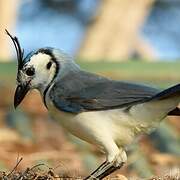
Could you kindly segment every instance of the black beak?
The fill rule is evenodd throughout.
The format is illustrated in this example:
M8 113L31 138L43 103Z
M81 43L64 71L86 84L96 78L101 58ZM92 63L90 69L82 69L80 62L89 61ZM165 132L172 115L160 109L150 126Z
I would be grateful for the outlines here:
M17 107L22 101L29 90L30 88L29 87L29 83L25 83L27 84L21 84L17 86L14 97L14 104L15 110Z

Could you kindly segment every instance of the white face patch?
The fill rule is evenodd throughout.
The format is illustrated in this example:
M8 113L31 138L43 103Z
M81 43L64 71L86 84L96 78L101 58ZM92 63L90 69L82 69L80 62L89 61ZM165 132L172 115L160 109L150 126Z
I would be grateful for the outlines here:
M27 64L27 67L30 66L34 67L35 71L35 74L31 81L31 87L33 88L37 88L41 90L44 90L51 81L53 78L55 74L56 69L56 65L51 59L50 55L48 55L43 53L40 53L33 55L30 60ZM50 62L52 62L52 64L50 68L47 68L47 64Z

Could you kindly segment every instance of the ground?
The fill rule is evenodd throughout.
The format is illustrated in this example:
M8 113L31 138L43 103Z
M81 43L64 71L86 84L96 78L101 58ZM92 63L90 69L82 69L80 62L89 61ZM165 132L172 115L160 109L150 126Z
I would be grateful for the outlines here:
M62 128L48 116L47 112L38 93L34 91L28 94L20 107L15 112L13 106L13 96L15 87L16 71L16 63L7 63L5 64L0 64L0 142L1 146L0 151L0 179L23 179L27 179L36 176L36 179L59 179L56 177L84 177L96 167L104 160L104 156L94 147L88 145L64 132ZM179 141L180 135L180 127L179 118L171 117L161 125L159 129L150 135L141 137L138 144L137 143L128 149L128 163L122 169L110 176L125 180L125 176L129 179L140 179L140 177L147 177L143 179L162 179L166 180L170 179L179 180L180 176L180 145ZM180 62L168 63L159 62L157 63L136 62L138 61L119 63L100 62L92 63L86 63L79 61L79 63L84 69L117 79L147 83L162 88L178 83L180 79Z

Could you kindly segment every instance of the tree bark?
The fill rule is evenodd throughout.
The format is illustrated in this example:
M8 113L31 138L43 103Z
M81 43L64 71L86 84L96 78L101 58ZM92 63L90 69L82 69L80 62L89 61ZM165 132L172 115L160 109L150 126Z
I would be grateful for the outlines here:
M5 33L5 29L9 30L11 33L15 25L17 17L17 11L19 3L19 0L0 0L0 61L9 61L11 57L11 43L8 37Z
M140 29L144 22L150 10L154 0L102 0L99 10L99 14L95 20L89 27L86 35L79 52L79 58L92 61L100 60L121 61L128 59L133 53L137 54L141 57L149 59L155 57L155 54L152 48L147 42L143 41L142 37L139 34Z

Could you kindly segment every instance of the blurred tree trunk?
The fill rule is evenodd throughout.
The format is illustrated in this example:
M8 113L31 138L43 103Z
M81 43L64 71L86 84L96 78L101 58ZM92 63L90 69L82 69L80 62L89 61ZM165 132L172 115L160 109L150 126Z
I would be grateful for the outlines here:
M85 38L79 53L79 57L86 60L96 61L97 60L109 60L116 61L125 60L130 57L134 54L146 59L150 60L155 58L155 53L150 45L139 35L139 31L147 16L150 10L154 0L102 0L100 6L98 13L99 13L93 23L89 27Z
M17 16L17 10L19 2L19 0L0 0L0 61L9 61L11 57L10 42L10 41L6 35L5 33L5 29L7 29L11 32L15 24Z

